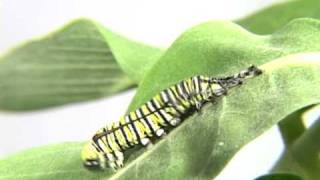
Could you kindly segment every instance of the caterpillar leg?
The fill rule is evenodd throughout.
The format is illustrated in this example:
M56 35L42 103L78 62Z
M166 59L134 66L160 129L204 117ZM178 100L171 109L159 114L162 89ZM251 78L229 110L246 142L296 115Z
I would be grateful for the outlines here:
M161 136L165 136L167 134L165 130L161 128L156 131L156 136L161 137ZM151 142L147 144L147 149L150 149L153 145L154 144L150 141Z
M111 161L113 162L109 161L108 163L110 168L112 168L115 172L118 168L118 167L116 163L117 162Z
M141 141L141 143L144 147L145 145L147 149L148 147L148 149L153 146L153 145L152 141L148 138L143 138Z
M195 103L196 111L199 112L200 112L201 109L203 105L201 102L197 102Z
M156 133L157 136L160 137L165 134L166 134L164 130L164 129L161 128L157 130Z
M145 138L141 139L141 144L144 146L146 146L151 143L150 139L148 138Z
M119 151L115 151L114 153L107 153L106 155L108 159L108 161L109 167L110 167L114 170L116 170L123 167L123 163L124 159L123 153Z
M113 154L111 153L107 153L106 156L109 162L114 162L115 160L115 158Z
M178 126L176 125L180 124L181 120L179 117L180 115L176 109L176 107L173 107L165 109L165 111L169 116L168 120L166 121L172 126Z
M116 161L115 161L118 167L121 168L123 167L124 156L122 152L120 151L115 151L116 159Z
M122 152L120 151L116 151L115 150L114 155L111 153L107 154L108 159L109 161L108 160L109 165L112 169L116 170L123 167L124 163L123 164L124 159L124 156Z
M113 169L113 170L117 170L118 168L118 167L115 161L116 161L116 159L112 153L107 153L106 156L108 160L109 167Z
M122 152L120 151L115 151L116 158L116 162L118 160L124 160L124 156Z
M117 167L118 168L122 168L124 165L123 160L117 160L115 163Z
M176 125L180 124L181 120L180 118L172 118L174 119L170 120L170 124L173 126L178 126Z

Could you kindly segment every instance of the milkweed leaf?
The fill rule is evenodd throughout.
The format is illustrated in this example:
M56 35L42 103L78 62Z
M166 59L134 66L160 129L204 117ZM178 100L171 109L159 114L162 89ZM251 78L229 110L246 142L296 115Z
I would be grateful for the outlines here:
M157 62L142 81L130 109L135 109L161 90L182 79L197 74L217 76L227 75L237 72L250 64L256 64L264 71L262 75L251 80L242 86L231 91L228 96L223 98L215 104L207 104L200 113L195 113L151 148L143 148L128 152L124 168L115 173L108 169L102 172L88 171L81 167L80 152L82 144L66 144L32 149L7 158L0 161L0 178L15 179L25 175L31 178L54 179L62 177L61 170L65 179L86 179L90 178L131 179L211 179L218 175L223 168L239 149L295 111L304 107L319 103L320 95L315 89L320 88L320 55L316 53L286 56L297 52L316 51L320 49L319 39L320 29L320 21L308 19L301 19L292 22L274 34L267 36L260 36L249 33L238 26L228 22L212 22L193 28L182 35ZM22 166L31 162L34 164L27 166Z
M108 30L97 23L90 20L80 19L72 22L61 29L43 38L31 41L12 50L0 58L0 109L5 110L32 110L75 102L90 100L111 95L127 89L138 84L143 75L160 56L162 50L129 40ZM138 66L143 63L145 66Z

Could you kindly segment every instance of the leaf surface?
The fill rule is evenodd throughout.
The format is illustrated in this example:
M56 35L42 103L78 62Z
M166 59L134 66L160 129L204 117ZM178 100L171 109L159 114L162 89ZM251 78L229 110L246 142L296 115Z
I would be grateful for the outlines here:
M304 17L310 17L318 19L320 18L320 1L314 0L289 0L273 5L237 21L238 24L249 30L258 34L266 34L271 33L283 26L288 22L295 18ZM319 166L317 161L311 161L318 158L315 153L305 153L300 149L304 149L307 147L297 146L290 146L304 133L309 133L304 126L300 116L302 114L310 109L310 107L306 107L291 115L279 123L280 132L281 132L283 140L286 146L285 149L286 149L281 158L276 166L278 171L290 172L291 173L298 174L307 179L311 178L318 179L320 175L315 175L314 170L310 170L309 166ZM301 161L300 152L307 156L305 158L312 162L311 164L305 163L302 159ZM317 146L317 141L313 144L308 144L312 150ZM315 138L313 137L308 137L307 139Z
M252 32L259 34L269 34L274 32L292 20L298 18L302 18L306 17L320 19L320 10L319 12L320 5L320 1L316 0L285 0L252 14L242 19L235 21L240 25Z
M320 94L313 90L320 87L320 54L303 55L291 56L275 60L260 67L264 70L264 74L248 82L243 86L233 90L229 95L214 105L210 104L206 105L200 114L194 114L159 142L149 149L144 148L131 153L125 167L114 174L110 169L98 172L85 170L81 165L80 154L81 144L65 144L33 149L7 158L0 161L0 179L21 179L27 177L31 179L55 179L59 178L70 179L106 178L117 179L162 179L186 179L191 178L211 179L216 176L239 149L258 136L292 112L303 107L318 103L320 99Z
M235 73L249 66L250 64L261 65L277 58L287 55L302 52L320 51L320 21L306 18L300 18L292 21L281 29L271 35L260 36L249 32L234 23L223 21L213 21L199 25L188 30L179 37L146 75L146 78L142 81L134 98L128 109L133 111L156 94L167 87L180 81L181 80L194 75L208 75L212 76L227 75Z
M320 88L320 55L315 53L277 58L289 54L306 51L316 51L320 49L320 24L318 20L302 19L292 22L278 32L268 36L260 36L252 34L234 24L227 22L210 22L191 29L185 33L177 40L154 66L142 82L134 101L131 105L130 110L135 109L161 90L191 75L200 74L216 76L235 73L251 64L256 64L264 71L263 75L249 81L242 86L232 90L227 97L223 98L216 103L206 105L200 113L196 113L187 119L165 137L149 149L143 148L128 152L128 159L124 168L115 173L108 169L103 172L92 172L81 169L80 152L81 144L66 144L30 150L28 156L23 152L0 161L0 173L2 177L16 179L25 174L32 178L41 173L41 178L54 179L61 177L60 171L71 171L64 174L64 179L87 179L92 177L118 179L191 179L195 178L204 179L211 179L218 175L223 168L239 149L280 121L297 110L320 102L320 94L314 90ZM27 167L20 165L34 162L34 164ZM63 154L65 149L69 154ZM48 170L49 166L53 171ZM66 157L70 157L67 162Z
M160 56L162 50L129 40L106 29L97 23L89 20L81 19L72 22L61 29L43 38L31 41L11 51L0 58L0 109L5 110L31 110L88 100L111 95L129 88L135 85L141 80L142 76ZM145 64L141 67L137 64Z

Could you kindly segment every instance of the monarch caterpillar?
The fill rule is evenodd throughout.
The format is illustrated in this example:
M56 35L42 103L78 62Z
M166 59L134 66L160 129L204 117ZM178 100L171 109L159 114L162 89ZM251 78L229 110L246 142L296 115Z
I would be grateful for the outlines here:
M83 162L86 167L96 167L105 168L107 163L111 168L116 169L123 167L124 157L123 152L128 149L139 144L145 146L151 142L149 138L160 137L165 134L165 128L177 126L185 117L188 113L200 110L204 103L217 100L217 98L227 94L228 90L242 84L244 80L260 75L262 71L253 65L248 68L235 75L224 77L209 77L200 75L191 77L176 84L160 92L150 100L137 109L120 118L120 120L98 130L90 142L86 144L82 151L82 156Z

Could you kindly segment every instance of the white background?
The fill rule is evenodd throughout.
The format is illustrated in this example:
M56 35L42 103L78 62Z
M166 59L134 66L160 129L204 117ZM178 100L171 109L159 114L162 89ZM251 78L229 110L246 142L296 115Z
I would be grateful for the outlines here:
M93 0L89 1L73 0L57 0L53 1L37 0L20 1L16 0L2 0L0 7L0 52L4 53L9 48L25 40L43 35L59 27L72 19L80 17L89 17L103 24L107 27L128 37L158 46L166 47L170 45L175 38L187 28L202 22L214 19L221 19L232 20L237 19L276 2L276 0L238 0L210 1L156 1L144 0L127 1L121 0L105 1ZM134 94L134 90L111 98L107 98L93 101L33 112L19 113L0 112L0 157L31 147L67 141L83 141L89 138L96 129L105 124L108 120L115 119L123 114ZM273 128L240 151L224 170L217 179L252 179L267 172L281 152L282 146L277 129Z

